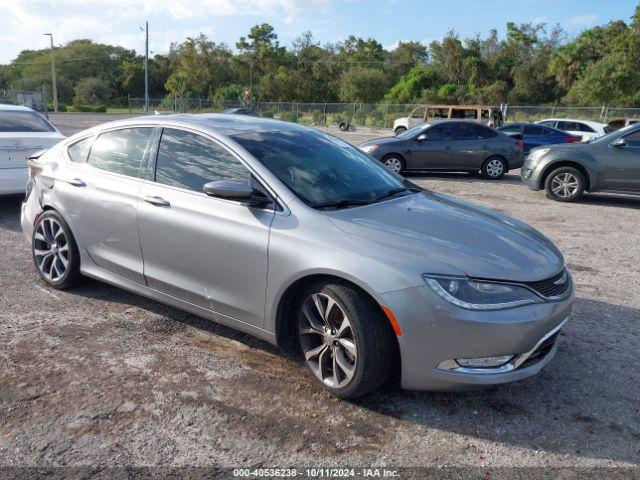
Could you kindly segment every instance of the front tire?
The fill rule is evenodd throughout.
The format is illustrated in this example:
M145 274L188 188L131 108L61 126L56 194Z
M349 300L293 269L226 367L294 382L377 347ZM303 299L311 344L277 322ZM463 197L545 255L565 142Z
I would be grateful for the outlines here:
M50 286L57 289L67 289L77 284L81 280L80 267L80 257L76 243L66 222L57 212L50 210L41 215L34 228L32 239L32 255L36 268L41 279Z
M586 183L583 174L575 168L571 167L560 167L549 174L545 181L545 190L548 198L559 202L572 202L581 198L584 192Z
M393 364L395 343L390 325L377 305L365 294L347 285L320 282L310 285L301 292L296 306L298 343L307 367L316 381L329 392L341 398L354 398L370 392L380 387L390 378Z
M405 170L405 166L404 161L400 156L392 154L387 156L383 158L382 163L388 168L395 173L399 174Z
M408 129L405 127L400 126L402 127L397 127L394 131L395 135L398 135L406 131Z
M498 180L502 178L508 170L508 166L506 160L501 157L494 156L487 159L483 164L481 168L482 175L485 179L492 180Z

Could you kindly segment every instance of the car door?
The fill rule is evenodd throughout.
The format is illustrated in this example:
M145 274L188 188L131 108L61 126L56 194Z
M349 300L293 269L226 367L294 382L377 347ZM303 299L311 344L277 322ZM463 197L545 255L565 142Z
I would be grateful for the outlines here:
M206 183L217 180L240 179L250 181L250 172L238 157L217 141L198 132L172 128L164 128L160 139L155 167L155 182L145 182L140 192L139 225L144 263L144 274L149 287L225 316L258 326L263 324L267 269L267 251L270 225L274 216L274 209L252 208L243 203L207 196L202 189Z
M453 131L453 142L451 142L451 153L449 156L449 165L452 169L469 170L478 170L480 167L484 158L488 155L489 146L483 137L483 126L472 123L459 123L450 125Z
M616 190L640 192L640 131L636 131L622 137L626 141L626 145L615 147L610 145L604 150L602 181L603 189L610 190Z
M142 185L139 175L141 164L149 153L153 127L128 127L104 132L95 137L88 137L69 146L67 152L70 159L56 181L56 191L60 206L72 225L80 247L96 265L118 275L144 284L142 255L138 233L137 205L139 191Z
M415 137L410 143L408 151L404 151L408 169L422 169L426 170L451 168L453 152L453 130L450 123L443 123L445 124L435 125L425 130ZM426 134L426 140L418 140L422 133Z

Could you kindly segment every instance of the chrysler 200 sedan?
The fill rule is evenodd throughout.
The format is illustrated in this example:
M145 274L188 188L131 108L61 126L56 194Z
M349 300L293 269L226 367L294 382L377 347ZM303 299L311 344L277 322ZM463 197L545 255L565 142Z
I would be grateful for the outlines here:
M357 397L395 379L406 389L461 390L517 381L535 374L550 361L556 350L558 333L572 312L573 286L562 255L546 237L514 218L419 188L338 138L295 124L238 115L175 115L137 118L105 124L75 135L30 162L30 176L21 221L39 275L50 287L68 288L89 276L254 335L277 345L296 343L312 376L327 390L340 397Z

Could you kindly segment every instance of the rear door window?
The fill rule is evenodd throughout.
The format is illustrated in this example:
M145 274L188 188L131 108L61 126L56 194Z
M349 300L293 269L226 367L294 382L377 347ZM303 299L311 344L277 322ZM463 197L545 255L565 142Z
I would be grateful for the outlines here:
M55 132L55 128L43 117L36 112L28 111L4 110L0 112L0 132L14 132L18 133L29 132Z
M475 138L482 139L493 138L499 135L493 129L486 127L482 125L472 124L471 127L474 130Z
M88 159L88 164L102 170L132 177L138 177L140 166L145 154L153 129L149 127L137 127L108 131L99 135L91 147Z
M448 118L449 113L449 109L447 108L436 108L431 107L427 108L427 117L431 119L444 119Z
M523 133L526 135L531 135L540 136L545 134L545 128L535 125L525 125L524 128Z
M580 130L579 125L575 122L564 121L560 121L559 120L557 129L558 128L562 130L569 131L578 131Z
M591 133L595 133L594 129L589 126L589 125L582 123L577 123L579 130L579 131Z

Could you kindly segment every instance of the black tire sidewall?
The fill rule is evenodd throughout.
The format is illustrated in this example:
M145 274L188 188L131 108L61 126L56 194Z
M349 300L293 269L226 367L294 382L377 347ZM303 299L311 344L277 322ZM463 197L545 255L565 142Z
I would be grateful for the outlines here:
M72 286L77 283L79 275L80 259L76 242L68 225L62 216L53 210L48 210L40 216L34 228L32 235L31 248L32 258L39 276L47 285L59 289L64 289ZM52 218L56 220L64 231L69 247L69 263L66 271L59 279L51 280L44 276L37 264L35 256L35 235L38 226L47 218Z
M407 129L403 127L398 127L398 128L394 130L394 132L396 136L406 131Z
M336 396L343 398L354 398L365 394L379 387L381 385L363 385L366 367L366 362L372 361L367 356L368 350L364 340L366 336L363 330L366 326L365 321L358 312L364 309L371 311L370 305L358 294L354 297L345 296L345 289L353 290L349 287L338 284L314 283L303 289L297 299L295 311L295 331L299 351L303 353L300 337L298 333L302 305L306 298L315 293L321 293L331 296L347 315L351 324L354 339L358 354L358 359L354 376L349 384L341 388L333 388L323 383L315 374L302 353L302 358L313 379L326 390ZM357 306L354 302L362 303Z
M548 198L555 201L562 202L572 202L577 200L582 197L585 189L585 179L583 174L577 169L573 167L560 167L550 172L545 181L545 191ZM579 187L576 193L570 197L563 198L556 195L551 188L551 183L554 177L563 173L570 173L578 179Z

